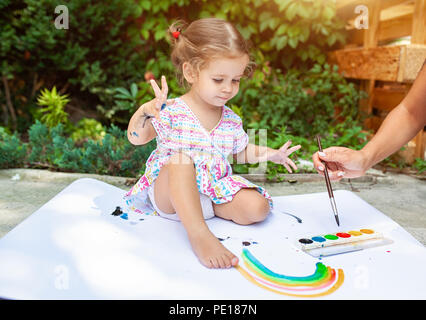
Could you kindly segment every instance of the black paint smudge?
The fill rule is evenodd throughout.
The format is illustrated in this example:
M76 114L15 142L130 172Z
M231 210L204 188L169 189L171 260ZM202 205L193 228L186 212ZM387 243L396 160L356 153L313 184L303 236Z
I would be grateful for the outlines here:
M111 215L115 216L119 216L123 213L120 207L118 206L117 206L114 212L111 213Z
M282 211L278 210L278 212L291 216L297 220L299 222L297 223L302 223L302 219L294 215L287 212Z

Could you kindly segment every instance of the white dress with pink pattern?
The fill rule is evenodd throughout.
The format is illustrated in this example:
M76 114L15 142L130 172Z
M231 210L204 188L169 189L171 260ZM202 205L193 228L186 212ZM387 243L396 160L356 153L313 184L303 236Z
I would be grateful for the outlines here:
M151 122L157 133L156 141L158 146L151 154L147 160L145 173L131 189L125 194L124 199L129 210L134 212L151 215L156 213L148 197L148 188L158 176L161 169L168 161L171 155L176 152L182 152L191 157L195 165L197 186L200 193L207 195L214 203L219 204L230 202L238 191L244 188L254 188L268 200L272 210L273 206L272 199L265 189L254 184L241 176L233 175L231 165L227 158L245 149L248 143L248 135L243 129L241 118L227 106L222 106L222 117L218 123L209 133L203 126L187 104L181 98L176 98L173 104L160 111L160 121L152 117Z

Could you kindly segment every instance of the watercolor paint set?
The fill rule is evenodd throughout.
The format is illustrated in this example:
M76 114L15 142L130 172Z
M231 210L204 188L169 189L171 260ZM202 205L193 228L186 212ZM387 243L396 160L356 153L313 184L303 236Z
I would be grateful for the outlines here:
M357 230L353 230L345 232L329 233L330 234L317 235L310 237L304 237L297 240L297 244L303 251L316 258L345 253L366 249L392 243L391 239L386 239L381 232L378 232L372 229L361 229Z

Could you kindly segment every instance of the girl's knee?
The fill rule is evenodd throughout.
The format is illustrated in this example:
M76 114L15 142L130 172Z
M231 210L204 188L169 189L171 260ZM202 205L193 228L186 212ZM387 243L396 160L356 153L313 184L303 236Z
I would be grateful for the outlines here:
M260 222L266 219L270 211L269 201L261 195L258 191L251 189L243 189L239 198L239 209L240 213L233 216L233 221L240 224L246 225L255 223Z
M262 196L262 198L261 199L257 199L250 204L249 210L250 214L250 219L254 222L252 223L260 222L266 219L270 211L269 201Z

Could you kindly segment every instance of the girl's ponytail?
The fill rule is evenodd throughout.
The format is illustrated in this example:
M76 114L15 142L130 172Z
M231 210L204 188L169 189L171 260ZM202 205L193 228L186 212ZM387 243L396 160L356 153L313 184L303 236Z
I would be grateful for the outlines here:
M172 46L175 46L181 38L182 33L183 29L187 26L187 23L186 22L182 20L177 20L179 21L175 21L172 25L169 26L168 31L168 35L169 39L172 44Z

